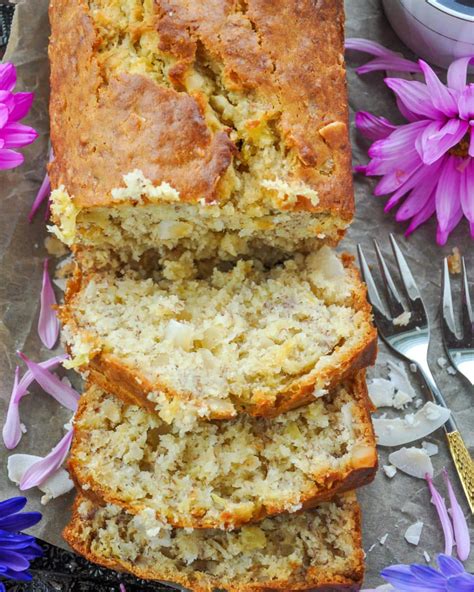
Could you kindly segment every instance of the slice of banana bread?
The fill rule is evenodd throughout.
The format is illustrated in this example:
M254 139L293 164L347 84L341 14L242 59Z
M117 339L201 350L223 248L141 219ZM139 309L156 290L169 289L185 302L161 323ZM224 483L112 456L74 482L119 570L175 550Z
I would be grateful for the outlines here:
M322 241L337 244L353 216L351 160L347 121L348 108L343 53L343 0L227 0L220 2L213 0L55 0L50 3L51 137L55 157L51 165L53 231L69 245L93 248L91 255L105 261L109 250L134 259L152 247L164 253L179 246L193 251L196 257L228 259L270 248L281 252L309 251Z
M176 422L169 424L156 414L151 414L144 408L126 404L94 386L90 387L82 397L74 423L74 439L69 462L69 469L76 483L86 496L92 499L119 505L132 514L152 509L158 519L177 527L210 528L233 528L287 511L292 512L331 498L337 493L358 487L371 481L375 475L377 464L376 447L369 413L364 370L356 379L308 405L271 419L258 418L242 415L233 420L212 422L201 420L192 425L184 426Z
M73 549L91 561L113 569L130 572L142 578L169 582L195 592L257 592L310 590L330 592L359 590L363 576L363 552L361 547L360 512L355 495L351 491L304 513L280 516L233 531L178 529L167 529L147 513L133 517L114 505L99 506L79 495L76 500L73 517L63 536Z
M88 370L90 379L105 390L153 409L156 404L165 405L166 398L177 413L186 401L186 411L210 418L230 418L242 410L254 415L273 416L322 396L347 376L373 362L376 349L376 335L364 287L348 256L340 258L326 246L317 252L305 257L301 255L267 271L256 261L240 261L228 271L213 270L205 277L191 278L194 268L188 260L170 263L160 277L143 279L138 272L130 270L119 277L108 272L79 275L70 283L61 315L64 325L63 332L73 357L68 365Z

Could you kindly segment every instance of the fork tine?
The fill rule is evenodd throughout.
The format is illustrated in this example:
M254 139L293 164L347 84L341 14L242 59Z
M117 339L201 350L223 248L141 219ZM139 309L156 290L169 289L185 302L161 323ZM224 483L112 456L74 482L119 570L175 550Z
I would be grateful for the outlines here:
M445 333L447 329L452 335L445 335L445 337L455 338L456 329L455 325L453 305L449 270L447 258L445 256L443 264L443 280L442 303L442 315Z
M417 300L421 300L421 295L405 258L401 250L395 240L394 236L390 233L390 238L392 249L394 253L404 288L408 298L412 303Z
M393 318L400 316L404 311L404 307L397 289L393 281L392 277L383 257L377 241L374 238L373 241L383 280L386 290L386 296L389 308Z
M462 257L462 314L463 336L466 340L472 336L474 329L474 320L470 296L468 280L464 257Z
M368 298L375 312L387 318L387 316L384 311L384 306L382 302L373 277L368 265L361 246L359 243L357 248L361 271L363 279L367 286Z

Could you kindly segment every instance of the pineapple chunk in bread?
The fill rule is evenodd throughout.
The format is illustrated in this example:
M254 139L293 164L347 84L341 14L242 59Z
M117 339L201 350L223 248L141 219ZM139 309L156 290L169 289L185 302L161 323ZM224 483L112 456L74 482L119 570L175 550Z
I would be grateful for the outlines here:
M115 505L99 506L79 495L76 500L73 517L63 534L70 546L91 561L116 570L129 572L141 578L169 582L195 592L256 592L316 590L323 592L354 592L360 589L363 576L363 553L361 545L360 513L355 494L349 492L304 513L278 516L231 532L208 529L168 529L148 515L131 516Z
M364 485L374 478L377 466L376 448L369 413L364 370L357 377L310 404L271 419L250 417L244 414L233 420L212 422L201 420L191 425L169 424L157 415L134 405L128 405L92 385L81 399L74 423L74 439L69 462L69 469L79 488L91 499L117 504L135 515L147 509L153 511L158 519L177 527L210 528L232 528L286 511L290 512L312 506L341 492Z
M192 277L195 268L185 256L167 266L159 277L145 279L137 272L130 269L119 276L106 272L78 275L70 282L61 315L64 325L64 334L72 355L71 365L88 371L90 380L110 392L154 409L156 405L167 406L170 415L183 412L183 401L187 413L210 418L229 418L241 411L258 416L272 416L309 402L324 394L347 376L373 362L376 350L376 335L364 288L349 256L338 257L327 246L308 256L299 255L266 271L258 261L240 261L229 270L212 269L206 277Z

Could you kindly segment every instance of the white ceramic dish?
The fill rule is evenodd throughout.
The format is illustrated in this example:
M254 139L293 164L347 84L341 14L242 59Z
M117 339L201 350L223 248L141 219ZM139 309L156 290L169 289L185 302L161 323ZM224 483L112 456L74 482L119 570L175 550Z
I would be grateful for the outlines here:
M446 67L456 58L474 55L474 0L382 0L385 13L393 28L402 41L420 57L439 66Z

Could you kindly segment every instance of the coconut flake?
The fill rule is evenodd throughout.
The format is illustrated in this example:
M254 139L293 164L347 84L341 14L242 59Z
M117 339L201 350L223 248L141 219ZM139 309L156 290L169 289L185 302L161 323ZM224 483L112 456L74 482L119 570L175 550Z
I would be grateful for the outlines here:
M412 401L415 397L416 393L411 384L407 374L403 366L388 360L387 364L389 368L389 377L394 386L397 391L401 391L405 393Z
M424 448L425 450L429 456L433 456L437 454L438 454L439 449L437 445L430 442L424 441L422 443L423 450Z
M423 551L423 555L425 559L426 562L429 563L431 562L431 558L429 554L425 551Z
M433 475L433 467L430 458L425 450L421 448L404 448L391 453L388 458L391 463L398 469L411 476L422 479L423 479L427 473L431 478Z
M388 407L392 406L395 393L395 388L390 380L382 378L373 378L368 384L368 390L369 396L373 404L377 407Z
M45 494L41 499L41 503L45 504L52 499L56 498L68 492L75 487L66 470L61 468L57 472L37 487ZM18 485L26 471L34 464L42 460L42 457L28 454L14 454L8 457L7 465L8 477L12 482Z
M431 402L428 402L414 414L408 414L402 418L388 418L382 417L373 419L374 430L378 440L378 444L384 446L397 446L406 444L428 436L446 422L450 416L450 411Z
M383 465L383 470L387 477L391 479L394 477L397 472L397 470L395 466L391 465Z
M448 373L448 374L453 375L457 374L456 373L456 371L454 367L450 366L449 365L446 369Z
M417 546L419 543L422 531L424 524L422 521L418 521L408 527L404 535L407 542L415 546Z
M388 533L386 533L381 537L379 538L379 542L382 547L385 543L388 537Z

